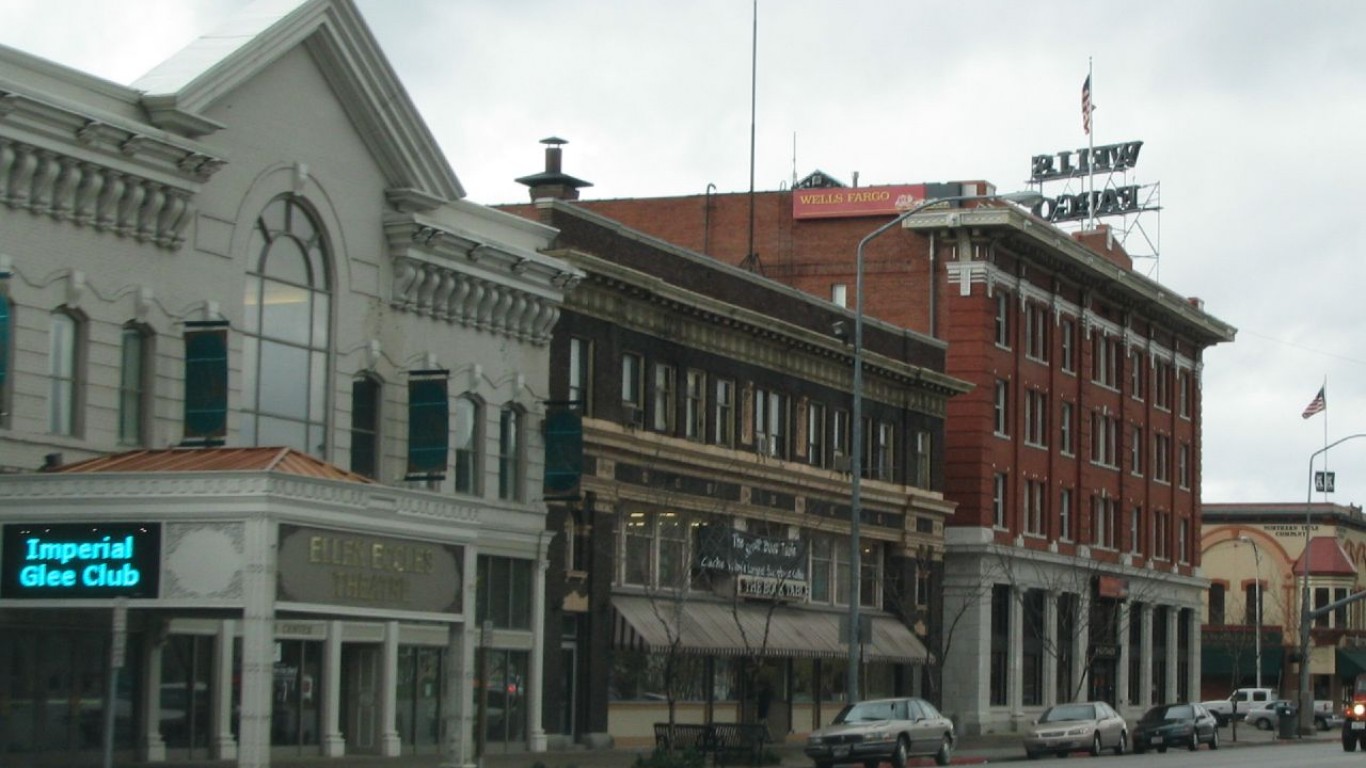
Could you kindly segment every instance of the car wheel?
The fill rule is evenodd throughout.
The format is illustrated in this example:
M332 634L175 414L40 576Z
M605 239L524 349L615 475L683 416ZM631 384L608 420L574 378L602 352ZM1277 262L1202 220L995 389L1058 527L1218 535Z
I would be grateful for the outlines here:
M1127 731L1121 731L1119 740L1114 750L1115 755L1122 756L1127 752L1128 746L1128 736Z
M1271 726L1270 720L1266 718L1258 718L1255 723L1255 727L1259 730L1270 730Z
M833 768L834 763L828 762L821 762L819 761L815 763L815 768Z
M1159 753L1164 753L1164 755L1167 751L1167 746L1164 745L1157 748Z
M1136 740L1133 746L1134 753L1140 755L1146 753L1146 746L1142 743Z
M1025 752L1027 759L1032 760L1037 760L1040 756L1039 752L1032 750L1027 749Z
M908 746L906 737L902 736L898 738L897 743L890 757L890 761L893 768L905 768L907 760Z
M1348 724L1344 723L1342 735L1342 747L1345 752L1355 752L1357 744L1356 735L1348 729Z
M950 764L952 748L951 740L949 736L945 735L942 740L939 749L934 756L936 765L941 766L946 766Z
M1316 729L1322 732L1329 730L1328 721L1324 718L1316 718L1315 723Z
M1090 753L1093 756L1100 756L1102 752L1102 744L1100 734L1096 733L1093 737Z
M1219 734L1217 728L1213 730L1210 742L1210 746L1211 750L1215 750L1219 749L1220 745L1220 741Z
M1200 743L1200 738L1198 730L1197 730L1192 733L1187 747L1189 751L1194 751L1198 750Z

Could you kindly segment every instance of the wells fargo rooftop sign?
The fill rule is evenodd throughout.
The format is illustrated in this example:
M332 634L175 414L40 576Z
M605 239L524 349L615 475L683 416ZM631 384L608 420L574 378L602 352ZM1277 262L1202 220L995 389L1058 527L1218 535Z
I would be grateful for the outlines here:
M895 214L913 207L926 199L927 187L923 184L859 187L798 188L793 191L793 219L844 218Z

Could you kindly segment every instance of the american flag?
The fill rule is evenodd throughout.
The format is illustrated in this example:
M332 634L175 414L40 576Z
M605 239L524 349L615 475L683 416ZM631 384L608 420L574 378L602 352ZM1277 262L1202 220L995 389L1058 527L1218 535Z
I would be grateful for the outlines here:
M1302 414L1302 418L1307 419L1320 412L1326 410L1326 400L1325 387L1322 387L1317 394L1304 410Z
M1085 80L1082 88L1081 101L1083 120L1083 125L1085 133L1089 135L1091 131L1091 113L1093 108L1091 98L1091 77L1089 74Z

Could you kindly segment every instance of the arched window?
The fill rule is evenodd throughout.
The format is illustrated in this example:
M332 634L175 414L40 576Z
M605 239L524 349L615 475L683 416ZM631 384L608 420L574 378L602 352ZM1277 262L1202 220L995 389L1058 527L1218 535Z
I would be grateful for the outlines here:
M77 435L79 431L81 369L82 323L75 315L64 310L58 310L51 315L49 336L48 417L49 432L58 435Z
M154 380L153 359L153 344L154 334L145 326L130 322L122 329L119 413L119 442L123 445L143 446L147 444L150 433L151 401Z
M499 498L507 500L520 500L523 496L523 477L521 457L522 429L522 412L515 406L504 406L500 413L499 424L498 460Z
M457 493L478 495L480 491L482 428L482 411L479 401L472 396L466 395L455 399L453 419L454 427L454 489Z
M378 463L380 440L379 428L381 421L382 399L382 386L380 381L372 375L364 374L354 380L352 386L351 431L351 450L350 463L351 471L374 479L378 478Z
M326 448L328 355L330 337L329 255L321 230L312 216L293 198L280 198L268 205L255 223L249 250L250 265L245 290L241 440L248 445L292 447L322 457Z

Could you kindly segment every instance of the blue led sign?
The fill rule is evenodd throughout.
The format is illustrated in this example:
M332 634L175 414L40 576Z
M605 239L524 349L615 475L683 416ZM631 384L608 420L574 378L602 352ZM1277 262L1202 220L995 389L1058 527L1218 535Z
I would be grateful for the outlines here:
M0 545L0 598L60 599L121 597L152 598L158 597L161 529L159 524L12 524L3 526L3 541Z

